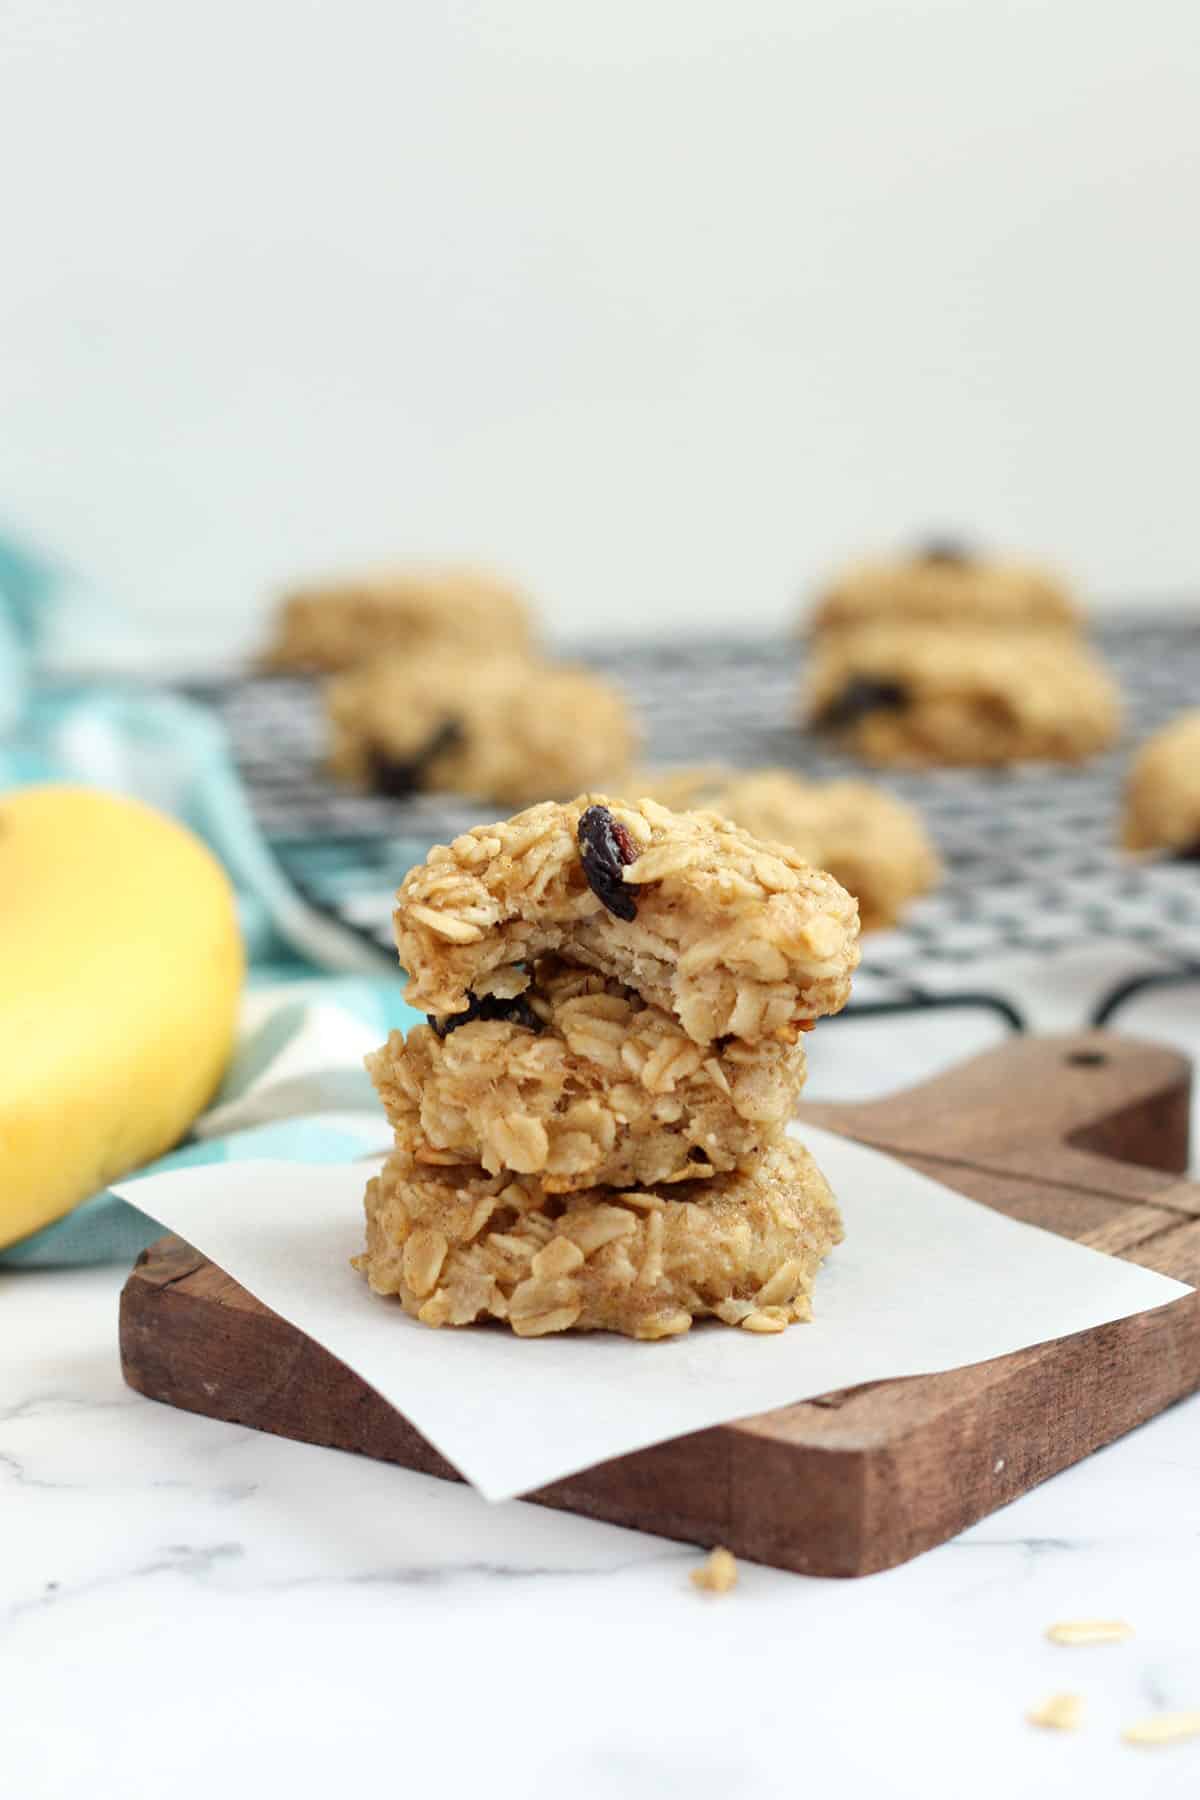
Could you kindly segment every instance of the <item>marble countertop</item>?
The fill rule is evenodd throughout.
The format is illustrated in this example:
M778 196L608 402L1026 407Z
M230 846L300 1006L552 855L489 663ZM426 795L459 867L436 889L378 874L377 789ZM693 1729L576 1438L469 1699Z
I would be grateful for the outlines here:
M1200 1740L1152 1751L1122 1745L1120 1727L1153 1711L1200 1706L1200 1398L1188 1402L907 1567L853 1583L808 1579L743 1564L735 1593L700 1595L688 1583L696 1549L516 1503L491 1508L463 1487L162 1408L122 1386L115 1343L119 1269L0 1276L0 1704L5 1716L1 1790L15 1800L123 1800L285 1794L295 1799L364 1791L640 1799L678 1791L699 1800L807 1792L924 1797L1004 1794L1195 1795L1200 1789ZM1062 1617L1125 1617L1137 1635L1122 1645L1064 1650L1045 1641L1045 1626ZM1086 1696L1086 1725L1074 1735L1038 1731L1023 1721L1027 1707L1059 1689Z
M354 1791L585 1800L735 1800L812 1793L889 1800L973 1800L994 1795L1189 1796L1200 1794L1200 1739L1155 1751L1122 1745L1120 1728L1155 1711L1200 1708L1200 1395L913 1563L855 1583L813 1580L745 1564L732 1595L700 1595L688 1581L698 1550L520 1503L489 1507L466 1488L168 1409L125 1388L117 1359L117 1305L124 1269L0 1273L0 1794L6 1800L232 1800L278 1794L301 1800ZM997 1023L958 1015L841 1027L814 1061L808 1098L864 1098L929 1074L995 1039ZM1193 991L1154 995L1127 1012L1121 1028L1200 1055L1200 1019ZM1137 1634L1123 1645L1065 1650L1045 1640L1049 1623L1078 1617L1127 1618ZM1059 1735L1026 1724L1028 1707L1064 1689L1086 1697L1084 1729ZM1042 1001L1041 1028L1073 1026L1085 1008Z

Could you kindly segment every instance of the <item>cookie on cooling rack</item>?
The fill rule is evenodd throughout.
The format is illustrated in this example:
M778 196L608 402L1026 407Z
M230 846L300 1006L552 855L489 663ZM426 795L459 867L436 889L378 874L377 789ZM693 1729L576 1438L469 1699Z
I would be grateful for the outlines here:
M392 1036L366 1062L400 1146L407 1147L418 1165L479 1164L489 1175L509 1171L538 1176L547 1194L603 1185L626 1187L693 1180L749 1166L762 1151L779 1140L794 1111L806 1073L804 1039L746 1044L733 1040L716 1053L688 1038L675 1018L620 984L588 969L547 957L535 966L531 985L522 995Z
M817 602L810 624L816 637L877 624L959 626L1070 632L1080 628L1081 610L1072 592L1055 573L1034 563L978 556L968 547L950 540L931 540L906 557L859 561L837 576Z
M766 846L715 814L678 814L646 798L636 804L583 795L566 804L547 803L463 834L407 874L396 897L395 927L400 963L411 975L406 1000L445 1023L488 999L511 1000L531 987L534 960L549 953L603 974L675 1017L690 1040L703 1046L730 1035L750 1044L769 1038L789 1042L818 1018L843 1007L859 956L857 903L834 878L782 845Z
M419 791L455 793L506 804L567 796L600 781L621 780L638 736L625 699L607 680L582 668L541 664L513 654L481 660L464 649L448 648L416 656L392 655L374 660L331 680L325 694L331 736L329 762L334 774L353 786L398 798Z
M701 809L720 813L762 841L788 844L814 866L828 870L859 902L861 925L864 932L893 925L913 899L930 890L941 877L940 861L918 812L877 786L851 780L810 782L785 769L739 770L710 766L657 770L635 777L632 791L651 794L658 802L680 810Z
M410 653L435 645L456 645L477 660L494 652L521 652L529 647L533 634L529 604L522 594L494 576L468 568L415 566L390 569L295 590L282 599L272 640L260 660L262 668L281 672L314 673L344 670L388 650Z
M1131 765L1125 790L1121 832L1125 848L1137 851L1162 851L1181 859L1200 861L1200 707L1183 714L1143 743Z
M536 1177L416 1167L402 1150L394 1153L366 1189L367 1244L356 1264L377 1294L399 1296L406 1310L431 1327L465 1325L489 1317L505 1321L518 1336L537 1336L569 1330L610 1330L641 1339L661 1339L687 1332L694 1318L709 1315L750 1332L774 1333L811 1316L810 1294L820 1263L842 1236L841 1218L826 1181L803 1146L786 1140L761 1157L752 1169L670 1187L592 1188L565 1196L548 1192Z
M877 626L824 639L817 645L803 702L807 725L829 734L869 763L900 766L1000 765L1029 760L1078 762L1112 745L1121 729L1119 690L1099 658L1081 643L1049 632L1001 632L964 628L954 631Z

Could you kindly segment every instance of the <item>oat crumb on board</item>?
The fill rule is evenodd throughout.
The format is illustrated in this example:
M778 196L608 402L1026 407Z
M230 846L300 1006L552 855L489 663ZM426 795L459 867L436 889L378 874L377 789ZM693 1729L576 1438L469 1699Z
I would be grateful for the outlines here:
M1153 1715L1126 1727L1122 1732L1122 1742L1139 1746L1157 1746L1186 1740L1200 1735L1200 1710L1178 1712Z
M1046 1635L1049 1640L1058 1644L1072 1646L1124 1642L1134 1635L1133 1627L1124 1620L1071 1620L1054 1623L1047 1628Z
M1074 1693L1056 1693L1030 1709L1026 1716L1029 1723L1039 1727L1056 1730L1069 1731L1078 1729L1082 1723L1084 1706L1082 1696Z
M690 1581L697 1589L718 1594L726 1593L736 1586L738 1575L737 1563L733 1555L728 1549L719 1546L714 1548L704 1563L690 1572Z

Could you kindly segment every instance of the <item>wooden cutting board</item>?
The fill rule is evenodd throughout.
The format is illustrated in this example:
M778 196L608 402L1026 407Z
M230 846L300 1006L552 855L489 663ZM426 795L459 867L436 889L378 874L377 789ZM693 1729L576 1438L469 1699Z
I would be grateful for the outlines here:
M813 1574L848 1576L877 1572L928 1549L1200 1387L1199 1293L1145 1314L950 1374L871 1384L698 1433L600 1465L529 1496L536 1502L703 1545L721 1543L751 1560ZM991 1207L1193 1284L1200 1283L1200 1185L1187 1182L1190 1066L1169 1049L1097 1032L1071 1038L1017 1039L908 1092L867 1104L807 1105L800 1116L881 1149ZM411 1425L333 1356L263 1306L183 1241L167 1236L142 1254L121 1296L120 1339L124 1378L146 1396L207 1415L455 1479L455 1472Z

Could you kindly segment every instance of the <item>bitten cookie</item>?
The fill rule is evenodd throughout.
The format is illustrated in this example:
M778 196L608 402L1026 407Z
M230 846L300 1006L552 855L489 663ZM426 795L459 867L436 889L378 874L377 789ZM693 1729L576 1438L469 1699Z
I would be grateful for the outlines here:
M408 1312L430 1326L465 1325L487 1316L506 1321L518 1336L535 1336L568 1330L612 1330L640 1339L666 1338L688 1331L693 1318L708 1315L753 1332L776 1332L810 1316L810 1291L820 1262L842 1236L840 1216L827 1184L803 1146L787 1140L758 1161L753 1170L671 1187L667 1195L650 1189L591 1189L565 1196L549 1194L535 1177L417 1169L403 1151L392 1155L366 1189L367 1249L355 1262L376 1293L399 1296Z
M458 645L477 659L496 652L526 650L533 636L529 606L524 596L492 575L466 568L413 567L378 571L355 578L299 589L284 597L277 616L273 638L261 659L261 667L282 672L325 672L346 669L389 650L409 653L435 645Z
M622 695L606 680L581 668L540 664L512 654L482 659L463 648L378 658L332 680L325 693L331 736L330 767L351 785L398 797L418 790L454 792L509 805L540 799L567 797L599 781L620 782L637 739L635 723Z
M817 603L811 622L814 635L830 634L877 624L961 626L1070 632L1079 629L1082 614L1074 595L1056 575L1040 566L1009 559L979 557L952 541L931 541L909 556L859 561L838 576Z
M1159 850L1187 860L1200 860L1200 707L1184 714L1143 743L1133 761L1126 784L1122 824L1122 842L1130 851Z
M502 822L474 828L409 872L396 896L395 929L401 965L410 973L409 1003L443 1022L488 997L511 999L530 987L534 960L552 951L621 983L679 1020L687 1036L702 1046L728 1034L752 1043L771 1036L789 1042L815 1019L844 1005L859 957L857 904L838 882L781 845L768 848L715 814L676 814L648 799L634 804L585 795L566 804L544 803Z
M651 794L662 804L685 810L697 808L718 812L762 841L789 845L813 865L827 870L858 899L863 931L894 925L911 901L932 888L940 878L941 864L920 816L914 809L877 786L851 780L811 783L784 769L737 770L717 767L663 769L635 779L634 792Z
M691 1041L674 1017L599 974L549 958L535 966L532 985L515 1000L493 1001L475 1012L450 1016L443 1027L418 1026L405 1037L397 1031L366 1062L397 1139L419 1165L478 1164L491 1175L506 1170L538 1176L546 1194L604 1184L626 1187L692 1180L748 1166L780 1135L792 1115L806 1074L803 1038L790 1045L771 1038L752 1046L733 1039L719 1054Z
M869 763L902 765L995 765L1027 760L1079 761L1110 746L1119 734L1121 711L1117 687L1100 660L1081 643L1043 632L933 631L880 626L823 640L816 649L803 706L808 725L832 734Z

